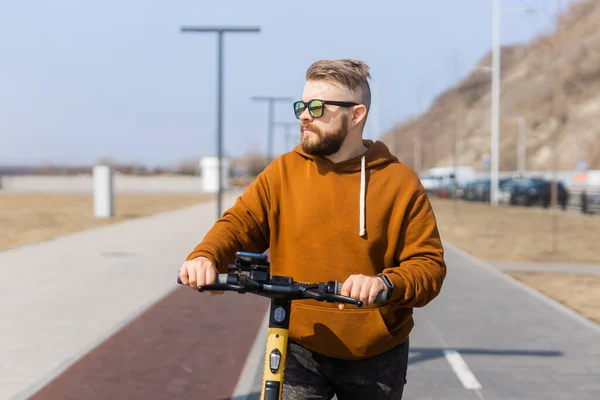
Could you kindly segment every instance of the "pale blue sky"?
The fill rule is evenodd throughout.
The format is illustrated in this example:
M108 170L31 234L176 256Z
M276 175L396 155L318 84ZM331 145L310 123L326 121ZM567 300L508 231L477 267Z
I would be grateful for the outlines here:
M181 25L260 25L261 34L229 34L225 39L225 143L228 154L239 155L250 150L266 152L267 126L267 104L250 101L252 95L301 96L306 68L317 59L359 58L370 64L375 98L365 137L375 138L399 122L427 107L434 97L466 73L491 47L491 0L331 1L300 2L267 0L242 1L58 0L0 0L0 165L50 162L74 164L91 163L105 155L123 162L140 162L151 166L170 164L182 159L215 154L216 99L216 36L212 34L180 34ZM502 43L525 42L553 27L548 17L505 12L502 17ZM504 8L542 5L552 15L558 0L502 0ZM276 114L278 121L295 121L290 104L278 104ZM279 153L285 150L282 128L276 130L275 151Z

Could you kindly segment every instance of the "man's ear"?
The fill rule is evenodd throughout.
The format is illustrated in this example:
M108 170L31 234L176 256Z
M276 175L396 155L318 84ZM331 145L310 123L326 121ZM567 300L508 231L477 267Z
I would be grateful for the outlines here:
M352 118L352 123L354 126L362 124L365 120L366 119L367 111L366 106L362 105L364 104L360 104L358 105L353 107Z

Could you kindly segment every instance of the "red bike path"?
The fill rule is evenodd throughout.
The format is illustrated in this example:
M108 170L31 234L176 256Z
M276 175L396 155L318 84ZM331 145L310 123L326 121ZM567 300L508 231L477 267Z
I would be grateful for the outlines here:
M199 294L186 287L178 287L123 328L79 360L30 398L34 400L73 400L142 399L147 400L186 399L219 400L230 399L269 304L267 299L256 296L227 293L220 295Z

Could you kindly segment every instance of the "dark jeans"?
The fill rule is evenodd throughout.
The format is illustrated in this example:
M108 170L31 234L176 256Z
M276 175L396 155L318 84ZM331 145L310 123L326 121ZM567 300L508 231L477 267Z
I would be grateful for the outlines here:
M354 361L331 358L313 352L292 341L289 342L284 376L283 400L320 399L331 399L335 393L339 400L363 399L374 400L401 400L406 378L409 347L409 338L389 351L367 359Z

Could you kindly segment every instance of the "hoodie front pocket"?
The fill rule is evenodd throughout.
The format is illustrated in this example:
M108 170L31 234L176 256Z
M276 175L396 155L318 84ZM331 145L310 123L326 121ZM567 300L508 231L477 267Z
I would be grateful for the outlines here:
M376 349L386 346L393 338L390 334L381 314L378 308L360 309L350 309L340 310L333 308L297 304L292 306L293 314L290 323L290 337L306 347L316 352L332 357L348 359L359 358L371 353Z

